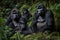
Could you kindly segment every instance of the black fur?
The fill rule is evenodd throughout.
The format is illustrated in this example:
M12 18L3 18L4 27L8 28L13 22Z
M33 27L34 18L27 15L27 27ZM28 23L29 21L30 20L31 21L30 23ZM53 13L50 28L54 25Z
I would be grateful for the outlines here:
M32 27L35 33L36 32L47 32L45 31L49 32L53 32L54 26L54 16L51 10L46 9L46 7L45 6L41 4L41 6L40 4L37 8L37 11L34 15L32 22ZM39 27L38 24L37 23L39 23ZM40 21L37 20L39 19ZM40 10L40 11L39 12L39 10ZM39 18L39 17L40 17L41 18Z

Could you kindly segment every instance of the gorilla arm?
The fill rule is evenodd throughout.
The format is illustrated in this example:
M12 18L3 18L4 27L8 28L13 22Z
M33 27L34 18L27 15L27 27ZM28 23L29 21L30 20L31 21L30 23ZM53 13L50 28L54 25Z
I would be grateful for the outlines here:
M54 16L51 10L48 10L46 14L46 21L48 25L47 29L49 30L53 30L54 26Z
M37 25L36 25L38 17L39 17L39 14L35 13L33 18L32 21L31 28L34 33L37 32Z
M36 23L39 16L39 14L35 13L33 18L32 21L32 25L36 25L34 24Z
M6 25L10 25L8 24L12 21L11 16L10 14L8 18L7 17Z

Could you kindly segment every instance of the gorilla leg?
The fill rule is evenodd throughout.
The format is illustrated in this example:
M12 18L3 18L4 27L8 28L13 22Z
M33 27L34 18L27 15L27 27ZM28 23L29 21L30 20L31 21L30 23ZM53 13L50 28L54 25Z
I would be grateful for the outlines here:
M25 34L26 35L34 33L33 32L32 28L30 27L26 28L28 29L22 31L21 34Z

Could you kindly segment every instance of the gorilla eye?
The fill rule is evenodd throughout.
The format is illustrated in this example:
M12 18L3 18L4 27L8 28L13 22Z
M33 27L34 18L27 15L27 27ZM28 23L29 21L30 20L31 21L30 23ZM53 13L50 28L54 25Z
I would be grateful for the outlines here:
M16 10L13 10L13 12L16 12Z
M12 13L15 14L17 13Z

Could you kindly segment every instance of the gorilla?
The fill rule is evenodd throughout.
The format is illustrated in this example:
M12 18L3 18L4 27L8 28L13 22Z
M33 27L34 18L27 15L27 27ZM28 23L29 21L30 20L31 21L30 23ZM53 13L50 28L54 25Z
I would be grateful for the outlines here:
M33 17L32 16L26 8L23 8L22 13L23 11L22 16L20 21L21 25L25 25L24 26L24 27L21 32L21 34L29 34L30 30L30 28L28 28L27 23L28 21L29 23L29 18ZM21 27L22 27L23 26L21 26Z
M31 17L33 16L29 13L28 9L24 8L23 7L22 13L23 11L22 16L25 20L27 22L28 21L30 17Z
M23 29L20 25L20 21L21 15L18 10L17 8L14 8L11 12L7 19L6 24L8 27L12 28L9 32L13 33L9 36L11 36L15 34L15 31L19 31L19 32Z
M20 24L19 22L21 15L15 7L11 12L8 18L7 17L7 22L6 23L10 28L14 29L18 27L19 25L20 27L19 23Z
M32 28L32 31L36 33L37 32L43 32L44 33L49 32L49 33L53 32L54 26L54 16L51 10L50 9L46 9L46 8L43 4L39 4L41 5L38 5L37 10L37 12L35 12L32 22L32 26L31 24Z

